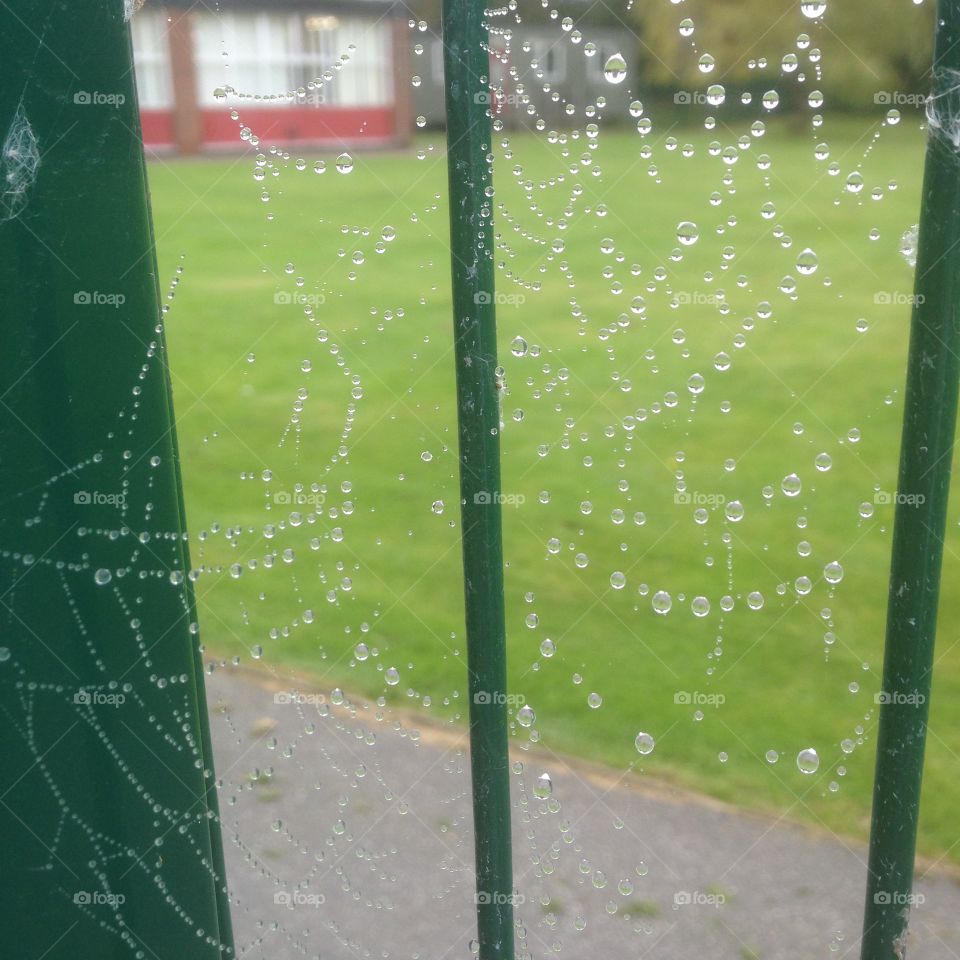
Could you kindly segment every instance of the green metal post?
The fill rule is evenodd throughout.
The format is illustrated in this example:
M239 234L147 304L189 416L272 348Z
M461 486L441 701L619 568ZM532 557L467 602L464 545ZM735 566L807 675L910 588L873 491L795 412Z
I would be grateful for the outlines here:
M4 349L0 353L0 851L0 885L5 940L22 960L106 960L136 956L212 960L234 956L185 524L128 22L135 0L20 0L0 8L0 280Z
M932 94L928 109L929 135L922 201L899 476L894 531L885 658L881 699L868 878L861 960L904 960L911 903L916 838L948 494L956 423L960 344L960 96L955 78L960 67L960 0L941 0L938 4Z
M476 863L479 960L514 960L512 875L501 510L492 212L489 198L491 139L488 45L482 0L443 0L443 22L453 296L458 407L463 553L469 680L471 753Z

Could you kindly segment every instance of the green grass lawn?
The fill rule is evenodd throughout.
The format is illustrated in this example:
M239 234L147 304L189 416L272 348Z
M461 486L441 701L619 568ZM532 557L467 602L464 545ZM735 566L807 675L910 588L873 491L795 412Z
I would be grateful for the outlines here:
M894 302L911 292L912 277L897 248L918 207L923 140L913 117L872 140L875 122L850 120L812 135L771 128L728 165L708 147L735 143L740 131L677 130L650 134L604 132L597 147L522 134L496 149L499 321L504 368L503 491L526 501L504 507L511 684L535 708L542 746L661 777L747 807L782 811L851 835L864 835L868 822L892 511L882 504L862 517L876 490L893 491L909 308ZM150 174L162 282L182 266L168 318L168 335L195 565L210 570L198 582L203 637L208 649L412 706L444 718L466 715L444 155L439 135L403 153L357 154L352 173L314 173L314 157L271 155L256 180L254 155L195 161L154 161ZM956 537L948 545L920 845L925 853L960 861L956 825L959 671ZM680 488L706 499L706 523L674 496ZM801 774L794 759L807 746L821 755L816 775ZM676 704L677 693L721 696L723 705ZM820 261L812 276L797 270L798 254L809 245ZM676 224L696 221L700 240L680 248ZM633 744L641 729L657 738L654 752L641 758ZM654 614L650 597L661 589L673 597L669 615ZM275 502L298 483L310 501L299 507ZM835 587L824 581L824 565L839 559L846 574ZM743 520L727 521L719 498L743 502ZM792 472L803 482L799 496L785 496L780 483ZM866 182L859 194L843 189L855 168ZM690 613L694 596L709 598L706 617ZM812 156L819 141L829 143L829 160ZM747 607L753 590L764 597L762 610ZM687 388L696 373L706 384L701 394ZM510 351L516 336L529 345L521 356ZM820 472L814 460L825 452L833 466Z

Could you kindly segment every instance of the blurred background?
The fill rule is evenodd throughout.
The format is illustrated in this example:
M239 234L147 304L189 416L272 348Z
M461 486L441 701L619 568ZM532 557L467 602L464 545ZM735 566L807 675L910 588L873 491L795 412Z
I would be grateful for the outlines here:
M331 143L384 147L406 144L417 129L443 127L443 73L439 2L395 3L383 0L306 4L299 0L224 0L219 4L191 3L147 5L132 22L144 140L152 148L188 153L238 147L236 128L222 108L228 93L245 106L245 115L261 136L288 146ZM508 127L532 126L535 116L551 124L563 120L565 103L578 95L606 97L611 122L628 123L626 90L604 83L603 66L613 54L621 54L627 71L640 79L634 92L666 112L695 95L703 76L690 52L690 36L723 66L725 78L756 98L763 95L770 50L788 46L795 35L795 2L780 0L686 0L681 8L665 3L630 4L623 12L610 5L566 0L553 4L532 4L524 11L522 45L510 45L503 31L493 30L490 84L498 93L494 109ZM834 5L816 40L823 59L830 64L820 84L832 112L865 113L877 105L897 106L896 97L924 97L932 44L932 5L879 0ZM785 91L779 110L797 114L806 106L796 90ZM677 9L697 27L685 35L677 29ZM549 91L529 110L531 89ZM314 78L334 79L320 87Z

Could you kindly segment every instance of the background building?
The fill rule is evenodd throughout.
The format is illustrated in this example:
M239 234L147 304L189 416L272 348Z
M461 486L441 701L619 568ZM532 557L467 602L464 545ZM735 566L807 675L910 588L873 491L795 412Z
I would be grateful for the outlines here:
M265 143L284 145L396 146L410 138L416 116L427 126L442 127L444 116L443 56L438 17L389 0L306 3L288 0L219 0L216 11L202 2L187 6L148 3L131 19L144 140L150 147L187 153L240 147L242 127L248 127ZM509 126L521 126L534 115L561 125L567 100L581 105L603 95L609 104L606 113L623 116L636 81L636 36L625 26L598 21L595 14L577 23L585 36L578 42L555 22L525 22L522 41L515 38L509 47L496 33L491 38L491 84L501 92L493 107ZM613 86L605 81L602 68L612 54L622 53L634 82Z
M410 29L394 4L380 0L356 0L348 4L316 4L301 6L275 0L268 5L234 0L221 0L217 13L198 4L188 8L146 5L131 19L144 140L148 145L185 152L239 146L241 126L250 127L263 141L277 144L324 143L387 145L407 139L412 126L407 58ZM231 109L239 113L239 122L231 117Z

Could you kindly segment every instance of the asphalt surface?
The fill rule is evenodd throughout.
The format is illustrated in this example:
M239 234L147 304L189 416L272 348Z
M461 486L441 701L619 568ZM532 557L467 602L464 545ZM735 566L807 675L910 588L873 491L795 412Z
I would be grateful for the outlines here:
M395 958L470 958L475 936L472 815L467 741L461 727L424 724L411 714L399 715L363 699L330 706L329 693L281 683L226 668L207 678L222 809L237 951L243 957L273 960ZM857 959L866 868L865 847L788 822L752 815L633 776L625 778L577 762L519 751L513 760L524 768L512 777L518 956L752 960ZM907 953L911 960L960 959L960 887L952 875L936 868L919 869ZM553 781L549 797L536 796L537 779L546 771Z

